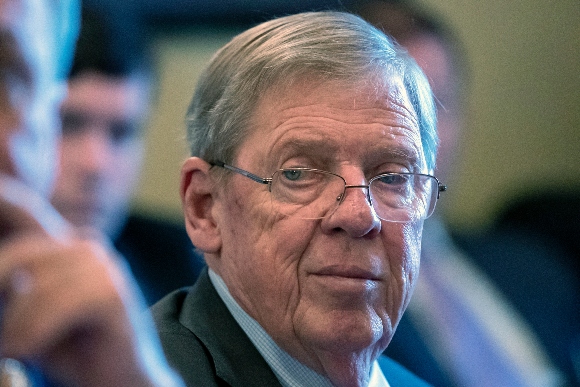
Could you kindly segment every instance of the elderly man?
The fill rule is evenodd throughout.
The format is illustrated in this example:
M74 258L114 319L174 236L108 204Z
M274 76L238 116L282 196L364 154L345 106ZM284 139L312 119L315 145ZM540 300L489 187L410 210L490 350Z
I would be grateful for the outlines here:
M273 386L416 386L424 382L380 354L388 345L411 296L418 273L423 220L432 213L442 186L432 174L436 150L436 135L433 104L428 83L416 64L383 34L359 18L343 12L302 13L264 23L236 37L216 54L200 81L187 115L188 133L192 156L183 164L181 193L188 232L194 244L203 251L210 271L203 273L193 288L172 293L152 308L168 360L181 372L188 386Z
M23 378L36 374L37 368L52 382L68 386L178 386L182 384L169 368L162 355L150 319L141 317L144 306L133 282L111 252L92 231L79 232L67 224L48 203L47 196L51 188L55 161L58 126L58 105L64 93L60 82L70 59L78 16L78 4L74 1L58 0L0 0L0 324L0 353L3 370L0 380L2 386L12 383L24 387ZM25 372L21 364L32 364Z

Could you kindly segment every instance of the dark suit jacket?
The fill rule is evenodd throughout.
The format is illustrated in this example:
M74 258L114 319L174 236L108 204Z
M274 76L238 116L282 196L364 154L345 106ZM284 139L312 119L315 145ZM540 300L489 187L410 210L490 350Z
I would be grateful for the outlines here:
M210 282L206 269L192 288L182 289L172 293L153 306L152 311L166 355L170 363L183 377L188 387L199 386L209 387L214 386L280 386L279 381L269 366L234 319ZM380 359L381 368L392 387L403 386L426 386L423 382L401 366L385 357Z
M148 305L152 305L164 296L173 291L182 287L192 285L205 265L202 257L194 252L194 248L183 226L164 220L137 215L130 215L123 229L113 244L126 260L146 300Z

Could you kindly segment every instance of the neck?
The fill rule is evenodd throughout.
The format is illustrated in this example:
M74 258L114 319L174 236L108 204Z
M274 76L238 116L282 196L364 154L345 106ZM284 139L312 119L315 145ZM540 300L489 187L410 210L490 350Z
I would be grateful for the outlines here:
M321 367L324 375L328 377L336 387L361 387L368 386L373 360L363 354L354 354L342 356L332 353L328 353L319 357Z

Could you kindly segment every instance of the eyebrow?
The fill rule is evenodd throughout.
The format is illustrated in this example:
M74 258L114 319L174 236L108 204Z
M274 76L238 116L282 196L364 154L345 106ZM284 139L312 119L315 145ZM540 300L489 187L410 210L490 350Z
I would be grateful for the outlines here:
M403 162L407 163L412 170L415 171L421 168L421 154L417 151L412 150L411 148L407 147L395 146L397 147L390 147L386 149L378 150L376 151L377 155L370 154L369 159L373 162L377 164L386 160L392 162Z
M323 163L329 163L333 161L335 154L340 150L340 145L334 136L317 135L316 138L296 138L288 141L281 146L280 152L298 152L306 156L314 155ZM398 143L385 146L381 146L369 147L365 157L366 162L373 164L378 164L390 161L398 161L407 163L414 169L419 169L421 166L421 154L419 149Z
M280 145L277 152L283 155L295 153L299 156L304 156L311 157L316 156L317 160L324 164L328 164L332 161L333 157L339 150L340 146L332 136L318 134L315 136L309 136L306 138L301 137L293 138Z

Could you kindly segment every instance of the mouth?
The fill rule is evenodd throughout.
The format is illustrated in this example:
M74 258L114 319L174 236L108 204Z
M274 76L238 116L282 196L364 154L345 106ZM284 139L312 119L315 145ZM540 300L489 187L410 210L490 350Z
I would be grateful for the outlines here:
M354 266L345 267L343 266L330 266L322 269L314 273L312 273L318 276L342 278L346 279L368 281L380 281L381 279L379 275L369 270Z

